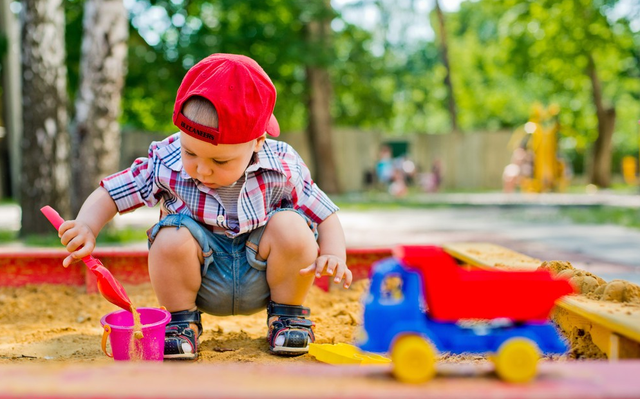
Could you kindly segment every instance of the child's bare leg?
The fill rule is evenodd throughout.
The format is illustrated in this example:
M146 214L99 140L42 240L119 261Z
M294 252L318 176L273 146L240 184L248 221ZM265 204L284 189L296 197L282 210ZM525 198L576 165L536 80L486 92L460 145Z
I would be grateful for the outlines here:
M268 318L269 331L267 338L272 352L279 355L294 356L306 353L309 348L309 343L314 341L313 332L313 323L303 317L295 317L297 313L303 311L302 305L314 278L313 274L300 275L300 271L315 262L318 254L318 247L313 233L302 216L292 211L282 211L273 215L267 224L259 244L258 255L267 261L266 275L272 303L268 307L269 320ZM290 308L283 307L288 304ZM294 317L282 317L286 315Z
M312 264L317 259L318 247L313 233L309 228L305 220L298 213L291 211L282 211L273 215L269 221L260 242L258 251L260 258L267 260L267 279L270 289L272 301L279 303L291 305L298 305L302 304L313 281L313 275L300 276L300 270Z
M201 332L200 314L197 312L196 299L201 283L200 265L202 261L202 252L199 245L192 235L188 228L164 227L159 230L149 251L149 269L150 279L160 305L165 307L171 314L171 320L165 333L165 359L177 359L192 360L197 358L198 337Z
M163 227L158 233L149 251L149 272L151 283L160 305L165 307L169 312L176 312L186 310L196 311L196 296L201 285L201 265L203 261L202 250L187 228Z
M317 259L318 247L313 233L309 228L305 220L298 213L291 211L282 211L273 215L269 221L259 245L258 254L263 259L267 259L267 281L270 288L271 300L277 303L289 305L302 305L314 279L313 275L300 276L300 270L312 264Z

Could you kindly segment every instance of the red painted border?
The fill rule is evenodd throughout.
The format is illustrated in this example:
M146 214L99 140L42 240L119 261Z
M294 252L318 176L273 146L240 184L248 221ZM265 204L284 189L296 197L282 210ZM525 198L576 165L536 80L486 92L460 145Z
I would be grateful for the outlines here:
M65 268L60 265L67 253L65 249L46 249L36 248L17 250L0 250L0 286L18 287L29 284L60 284L78 286L86 285L88 292L96 292L96 279L91 273L86 273L86 267L81 263L77 263ZM148 251L117 248L96 249L92 255L100 260L108 268L117 280L124 284L141 284L149 281L147 266ZM391 248L349 248L347 252L347 263L354 276L354 281L368 277L371 266L374 262L391 255ZM316 280L315 284L324 290L328 290L330 286L329 277L323 277Z

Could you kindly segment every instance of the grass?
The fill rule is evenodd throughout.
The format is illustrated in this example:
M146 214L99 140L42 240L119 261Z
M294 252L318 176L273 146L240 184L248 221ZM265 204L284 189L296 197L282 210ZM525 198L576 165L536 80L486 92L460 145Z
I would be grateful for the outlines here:
M17 240L18 234L16 231L8 230L0 230L0 242L3 242L7 243L12 242Z
M585 206L576 206L566 205L562 206L544 205L547 211L543 212L523 212L520 217L534 221L546 221L561 220L570 221L577 224L609 224L636 229L640 229L640 209L635 208L613 207L599 205ZM456 204L449 204L442 202L423 202L423 194L416 192L410 192L405 198L396 198L386 193L372 191L335 197L334 202L342 209L360 211L386 209L420 208L427 209L461 207L469 207L474 205ZM635 193L627 186L619 186L609 190L619 194ZM576 193L584 193L587 186L574 186L569 192ZM520 205L506 205L503 207L512 208ZM486 205L490 207L499 205Z
M602 206L547 206L549 211L541 212L535 212L528 216L524 212L521 217L537 221L564 220L579 224L611 224L640 230L640 209ZM407 196L402 198L397 198L383 191L374 190L331 197L341 209L356 211L361 211L387 209L430 209L460 207L467 207L471 205L444 203L432 199L428 202L424 202L428 195L419 191L416 187L411 187ZM140 229L127 228L118 230L111 228L104 229L98 238L97 245L119 245L137 242L146 242L146 229ZM17 231L7 230L0 230L0 242L5 243L18 242L31 247L61 247L58 235L31 236L20 238ZM620 194L637 193L637 188L621 185L617 185L608 191ZM584 193L587 185L576 185L569 188L566 192L573 193ZM4 200L3 203L13 203Z
M640 209L615 207L595 206L590 207L564 207L559 209L560 216L579 224L612 224L631 228L640 229Z
M384 191L372 190L341 195L332 195L331 198L341 209L358 210L383 209L420 208L432 208L453 207L458 205L436 200L438 197L433 197L426 201L424 200L430 196L412 187L409 191L407 195L401 198L396 197ZM459 191L456 193L463 193Z
M126 228L121 230L109 229L103 230L97 239L97 246L112 245L119 245L137 242L146 242L147 238L146 233L146 229L136 229ZM61 241L55 233L43 235L30 235L20 239L17 231L4 230L0 230L0 242L7 243L20 243L29 247L36 247L61 248Z

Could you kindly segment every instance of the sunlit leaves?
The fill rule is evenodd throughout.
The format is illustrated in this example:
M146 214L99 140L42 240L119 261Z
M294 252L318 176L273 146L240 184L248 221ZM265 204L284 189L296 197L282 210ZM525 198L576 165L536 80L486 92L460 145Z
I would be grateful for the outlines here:
M381 26L369 31L350 24L334 14L332 50L323 53L305 39L305 23L325 13L317 0L127 0L131 5L133 27L130 38L129 71L124 95L123 122L127 127L146 130L172 132L171 114L176 90L187 68L213 52L243 53L257 59L273 80L278 91L276 112L283 130L302 130L306 124L306 65L325 65L329 71L333 85L332 114L336 125L380 130L392 134L423 133L448 133L450 123L447 116L443 66L436 43L422 39L406 40L408 27L393 37L405 39L382 42ZM595 58L606 102L616 105L618 115L614 142L619 151L632 152L637 150L637 111L640 99L640 33L632 31L629 19L611 16L617 0L480 0L462 2L459 11L446 14L452 76L461 129L466 132L499 129L516 129L527 121L533 102L560 104L561 145L579 155L585 154L595 138L596 123L589 79L585 73L589 53ZM82 0L67 0L67 38L71 94L75 91L81 32ZM384 18L414 23L417 13L407 13L407 7L418 7L419 2L367 1L367 7L378 7L382 13L398 13ZM155 17L147 20L148 28L143 28L141 17L154 7ZM144 36L149 30L157 33L157 42ZM352 2L352 10L364 3Z

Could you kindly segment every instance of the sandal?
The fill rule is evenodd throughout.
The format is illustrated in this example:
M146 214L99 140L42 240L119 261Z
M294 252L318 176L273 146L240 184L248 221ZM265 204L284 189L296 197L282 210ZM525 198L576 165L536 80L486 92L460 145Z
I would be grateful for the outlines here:
M310 316L310 309L302 306L280 304L270 301L267 308L268 317L267 322L274 316L278 317L269 326L269 330L267 338L272 353L283 356L297 356L305 354L309 351L309 343L313 343L315 340L313 329L315 325L311 320L305 319L305 316Z
M198 339L202 332L201 315L201 311L187 311L171 312L171 320L167 325L165 331L165 338L164 359L169 360L195 360L198 356ZM197 332L192 329L191 324L195 324L198 330Z

